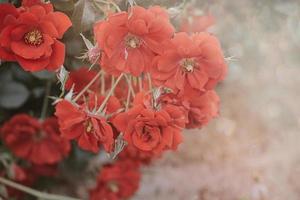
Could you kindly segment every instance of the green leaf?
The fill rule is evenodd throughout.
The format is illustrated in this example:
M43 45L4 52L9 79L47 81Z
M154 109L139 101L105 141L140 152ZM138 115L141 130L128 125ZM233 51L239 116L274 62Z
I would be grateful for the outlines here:
M4 108L9 109L18 108L24 104L29 97L29 93L30 94L27 88L23 85L19 83L11 81L12 82L6 82L0 85L0 106Z

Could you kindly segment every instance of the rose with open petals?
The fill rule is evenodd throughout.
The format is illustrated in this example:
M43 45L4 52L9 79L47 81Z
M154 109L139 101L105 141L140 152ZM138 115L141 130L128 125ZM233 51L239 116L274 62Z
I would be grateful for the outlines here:
M138 189L141 176L138 163L129 160L121 161L117 161L116 163L104 165L99 174L97 178L97 184L96 188L92 189L90 192L90 200L116 200L127 199L132 196L137 189Z
M101 21L96 24L94 28L95 37L99 47L103 50L101 62L104 70L109 73L115 75L122 72L129 73L135 76L139 75L143 72L148 70L155 55L157 53L161 51L160 45L164 41L171 38L174 32L174 29L169 21L167 13L161 8L157 6L147 9L138 6L134 6L127 12L122 12L110 15L106 21Z
M171 149L175 150L182 141L181 131L184 127L185 120L182 110L175 106L171 105L166 105L162 108L158 109L157 110L148 106L149 104L135 99L135 104L133 108L124 113L121 113L114 118L113 123L118 130L124 134L124 139L131 145L144 152L157 155L166 150ZM140 94L136 98L140 99Z
M52 71L57 69L64 63L65 53L65 45L57 40L62 38L67 29L72 25L70 19L64 14L60 12L53 12L52 6L48 6L37 4L30 5L32 6L20 9L20 14L17 16L11 14L7 14L4 16L0 15L0 22L3 21L0 37L0 59L8 61L17 61L25 71L38 71L46 69ZM0 11L2 6L0 5Z
M56 163L60 161L69 154L71 147L69 141L66 140L60 137L60 133L58 127L57 119L53 117L47 119L41 123L37 119L25 114L18 114L4 124L0 131L4 142L11 150L15 155L36 164L52 164Z
M192 94L194 90L197 93L212 89L221 80L223 80L227 70L223 54L220 47L218 40L213 36L211 34L203 32L190 36L186 33L177 33L170 41L165 43L163 53L155 58L153 67L151 69L151 74L155 84L158 86L164 85L164 86L172 89L175 93L179 92L188 95Z
M98 114L93 113L92 110L99 107L103 101L105 97L103 96L94 96L89 98L89 102L80 105L76 105L66 100L60 101L56 106L56 113L55 113L58 118L61 132L63 137L70 140L76 140L78 144L82 149L96 153L98 152L101 144L107 152L111 152L113 149L114 139L113 130L111 126L105 117ZM120 108L120 104L116 98L112 96L107 103L106 110L105 114L110 114L116 112Z

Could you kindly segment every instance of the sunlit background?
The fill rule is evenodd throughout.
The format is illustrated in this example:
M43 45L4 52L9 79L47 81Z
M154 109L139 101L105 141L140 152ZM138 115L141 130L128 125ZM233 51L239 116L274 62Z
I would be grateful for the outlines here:
M199 13L209 13L215 17L215 24L207 30L219 36L229 64L229 76L217 90L222 100L220 117L214 121L205 129L185 132L185 141L177 153L169 153L150 167L144 168L144 173L141 188L134 199L211 200L300 200L300 194L300 65L300 2L296 0L292 1L270 0L236 0L210 1L196 0L193 7ZM169 1L170 5L174 5L177 1ZM143 1L152 5L154 1Z

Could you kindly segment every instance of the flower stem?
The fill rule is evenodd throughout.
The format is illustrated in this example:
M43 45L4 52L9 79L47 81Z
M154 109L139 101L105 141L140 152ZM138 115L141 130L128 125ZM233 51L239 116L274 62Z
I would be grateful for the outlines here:
M104 71L101 77L101 95L104 95L105 91L105 73Z
M142 77L138 77L138 79L139 91L142 91L143 89L143 81Z
M48 80L46 84L45 93L45 94L42 107L41 116L40 115L41 120L44 120L46 118L48 105L50 92L51 90L52 80Z
M125 76L126 80L128 84L129 90L131 91L132 95L132 97L135 97L135 93L132 85L132 77L130 76Z
M148 86L151 91L153 88L151 77L150 73L147 73L148 82L149 86Z
M128 87L127 96L125 108L125 111L127 111L129 107L130 100L131 92L129 89Z
M2 177L0 177L0 183L4 185L8 186L26 193L39 198L46 200L80 200L80 199L69 197L52 194L41 192L37 190L30 188L14 182L6 179Z
M105 107L106 104L111 96L113 95L115 88L118 84L121 79L124 75L123 72L117 79L112 86L109 92L103 101L101 105L98 110L98 112L102 112L102 111Z
M96 76L87 84L83 90L81 90L81 92L74 98L74 102L75 102L85 93L100 76L103 72L101 69Z

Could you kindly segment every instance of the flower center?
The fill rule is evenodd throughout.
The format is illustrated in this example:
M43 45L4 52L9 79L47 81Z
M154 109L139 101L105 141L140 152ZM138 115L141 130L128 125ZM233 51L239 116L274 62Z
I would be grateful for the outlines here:
M185 72L189 73L194 71L194 70L196 63L194 59L190 58L186 58L181 61L181 66Z
M86 126L86 132L88 133L92 132L93 128L93 125L91 121L89 119L86 123L85 128Z
M26 44L36 46L38 46L43 43L43 37L41 31L37 30L39 29L35 29L31 31L26 33L24 36L24 40Z
M143 126L142 137L143 141L150 141L152 137L151 136L151 131L146 125L144 128Z
M126 49L127 48L138 48L140 46L141 42L141 40L137 37L132 35L128 35L125 40Z
M108 187L112 192L117 193L119 191L119 187L117 183L118 182L113 181L109 181L111 182L108 182Z
M41 130L37 132L33 137L34 141L38 142L42 140L46 137L46 133L43 131Z

